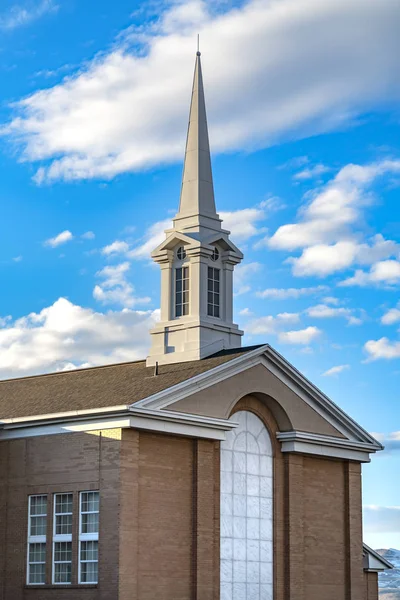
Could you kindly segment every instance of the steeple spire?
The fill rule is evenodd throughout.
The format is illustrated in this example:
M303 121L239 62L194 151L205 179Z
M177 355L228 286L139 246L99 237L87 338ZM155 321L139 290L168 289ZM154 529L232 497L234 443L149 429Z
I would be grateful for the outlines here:
M167 237L152 253L152 258L161 267L161 287L160 320L151 331L152 344L147 361L147 366L152 366L200 359L224 349L240 347L243 333L233 321L233 269L244 258L240 251L229 239L230 232L223 229L215 205L200 56L198 49L196 59L179 210L173 221L173 227L165 232Z
M200 50L197 50L189 120L184 165L179 209L176 219L188 217L200 216L218 219L215 204L209 142L200 54Z

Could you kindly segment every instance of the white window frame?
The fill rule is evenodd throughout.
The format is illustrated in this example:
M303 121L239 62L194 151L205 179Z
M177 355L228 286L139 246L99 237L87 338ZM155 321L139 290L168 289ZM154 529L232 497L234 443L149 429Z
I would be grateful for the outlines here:
M82 533L82 514L95 514L99 515L98 523L100 523L100 495L99 490L88 490L79 492L79 534L78 547L79 545L78 554L78 583L81 585L89 585L98 584L98 577L96 581L81 581L81 568L82 564L81 557L81 550L82 542L91 541L99 541L99 530L95 533ZM83 495L89 493L97 493L99 501L99 511L86 511L83 513L82 508L82 501ZM99 563L99 561L91 560L84 560L85 563L93 562Z
M73 528L73 506L74 496L72 492L62 492L53 494L53 526L52 569L52 585L72 585L72 567L73 561L72 550L73 552L72 543L72 529L71 530L71 534L56 534L56 516L64 514L65 515L71 515L72 526ZM69 561L71 564L71 582L55 582L55 564L68 564L67 561L59 561L55 561L55 544L59 542L66 542L71 543L71 561ZM69 513L56 513L56 500L57 496L61 496L63 495L68 495L72 496L72 511Z
M174 317L177 319L184 317L187 317L190 313L190 270L188 264L183 264L174 268ZM177 279L178 270L180 270L182 275L180 280L182 283L182 288L181 292L177 292L177 287L178 277ZM185 303L183 300L183 293L187 293L188 300ZM177 302L177 294L180 293L182 299L180 303ZM178 316L178 305L181 309L181 314ZM187 286L184 290L184 284L187 284ZM185 273L187 274L185 278Z
M27 585L44 585L46 582L46 553L45 556L45 561L38 563L30 563L29 556L30 558L30 545L38 543L45 544L45 554L47 550L46 544L47 542L47 529L48 507L48 494L35 494L28 496L28 521L27 554L27 572L26 579ZM45 564L45 575L44 582L36 583L30 582L30 564ZM46 517L46 534L38 536L39 535L31 535L31 516L38 517ZM31 498L43 497L46 498L46 513L35 515L31 515Z

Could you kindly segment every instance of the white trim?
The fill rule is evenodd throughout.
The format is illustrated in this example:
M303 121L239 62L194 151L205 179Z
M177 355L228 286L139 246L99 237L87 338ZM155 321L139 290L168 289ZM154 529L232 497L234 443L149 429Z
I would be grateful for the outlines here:
M263 346L240 356L200 374L143 399L133 403L130 408L143 408L162 409L184 398L225 380L238 374L252 366L259 365L261 361L260 354L262 350L267 348L267 346Z
M82 533L82 494L87 493L97 493L99 502L99 511L90 511L90 513L84 513L87 514L98 514L99 518L98 523L100 522L100 494L99 490L85 490L79 492L79 522L78 545L78 584L83 585L98 584L98 580L96 581L89 581L81 582L81 542L94 541L99 542L99 527L97 533ZM96 562L99 568L99 560L95 561L91 560L90 561L86 560L85 563L92 562ZM98 550L99 552L99 545Z
M132 428L192 437L219 440L225 439L225 432L233 428L235 424L228 420L205 417L171 411L146 410L134 407L125 412L125 416L119 415L114 416L110 415L106 420L101 416L97 418L78 418L67 421L49 419L38 422L34 425L19 423L6 424L0 435L0 440L17 439L21 438L70 433L123 428Z
M52 550L52 585L72 585L73 548L72 543L73 512L74 496L72 492L59 492L53 494L53 527ZM57 564L71 564L71 581L67 582L55 582L55 567L56 563L55 558L55 547L56 543L71 543L71 561L57 561ZM71 515L71 534L56 534L56 515ZM65 513L56 513L57 496L63 496L63 495L72 497L72 503L71 512Z
M300 431L290 431L288 432L278 432L276 437L281 443L281 448L282 452L289 452L309 454L333 458L339 458L361 462L370 462L369 454L376 451L375 445L335 437L309 433Z
M28 525L27 548L27 557L26 580L27 585L31 586L42 585L46 584L46 569L47 537L47 530L48 508L48 494L34 494L28 496ZM44 582L37 583L33 583L29 581L30 573L30 562L29 558L30 554L30 545L35 543L45 544L45 559L44 563L31 563L34 564L45 564L45 578ZM35 497L46 497L46 512L39 515L34 515L34 517L46 517L46 534L39 536L31 536L31 499Z
M269 345L265 345L220 365L212 369L133 404L132 407L164 408L184 398L225 380L254 366L261 364L265 367L321 416L345 436L356 441L360 441L373 445L372 453L383 449L383 446L333 402Z
M378 573L387 570L396 568L388 561L384 557L380 556L377 552L364 543L363 546L363 567L364 571L370 572L374 572Z

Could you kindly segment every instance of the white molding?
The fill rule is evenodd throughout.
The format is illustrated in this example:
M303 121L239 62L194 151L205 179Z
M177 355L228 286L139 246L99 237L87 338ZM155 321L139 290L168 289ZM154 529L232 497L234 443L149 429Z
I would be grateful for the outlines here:
M279 432L276 437L281 443L281 448L282 452L288 452L317 455L323 457L338 458L360 462L370 462L369 454L377 451L375 444L354 441L345 439L299 431L291 431L287 432Z
M112 415L87 418L80 418L68 420L58 420L50 419L32 424L28 422L10 423L6 424L0 433L0 441L20 438L81 432L89 433L94 431L121 428L131 428L191 437L219 440L225 440L225 432L236 427L236 423L222 419L208 418L187 414L168 411L156 411L132 408L123 415Z
M238 374L260 363L288 387L316 412L347 438L369 444L373 446L372 452L382 450L383 446L349 416L336 404L308 380L269 345L265 345L238 357L221 365L142 400L132 405L133 406L163 409L178 401Z
M200 374L134 403L130 406L133 408L140 407L147 407L157 409L163 409L174 403L191 395L234 376L251 367L261 363L260 351L267 346L263 346L240 356Z
M384 557L380 556L377 552L364 543L363 546L363 567L364 571L370 572L374 572L378 573L387 570L396 568L388 561Z

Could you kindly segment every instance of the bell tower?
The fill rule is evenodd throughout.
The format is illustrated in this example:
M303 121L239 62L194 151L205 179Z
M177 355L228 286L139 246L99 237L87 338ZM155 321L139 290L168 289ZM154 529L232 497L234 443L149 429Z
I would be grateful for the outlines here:
M161 267L161 321L151 330L152 346L147 361L148 366L202 359L221 350L240 347L243 333L233 321L233 272L235 265L241 262L243 255L229 239L230 232L221 228L221 220L216 212L200 55L198 50L196 58L179 209L173 220L173 228L165 231L167 239L152 252L152 258Z

